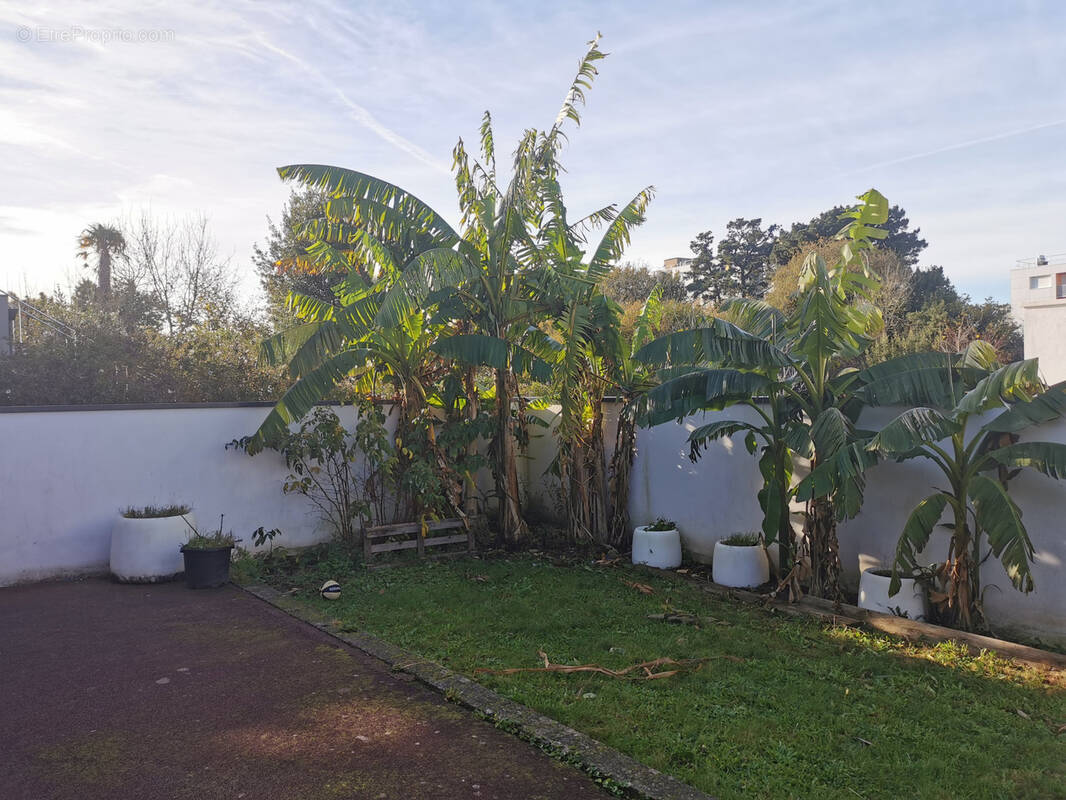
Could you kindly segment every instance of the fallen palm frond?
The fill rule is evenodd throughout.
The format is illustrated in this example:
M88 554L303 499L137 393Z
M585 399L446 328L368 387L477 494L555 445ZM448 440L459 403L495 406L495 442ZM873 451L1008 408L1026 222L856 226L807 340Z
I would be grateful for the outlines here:
M501 675L507 675L525 672L547 672L566 673L589 672L601 674L614 678L636 680L652 680L671 677L687 670L696 671L711 658L685 659L677 660L665 657L635 664L620 670L613 670L596 664L574 665L551 664L544 651L538 651L538 655L544 662L544 667L525 667L501 669L478 668L473 672ZM672 666L676 669L652 671L663 666ZM632 674L642 669L644 674Z

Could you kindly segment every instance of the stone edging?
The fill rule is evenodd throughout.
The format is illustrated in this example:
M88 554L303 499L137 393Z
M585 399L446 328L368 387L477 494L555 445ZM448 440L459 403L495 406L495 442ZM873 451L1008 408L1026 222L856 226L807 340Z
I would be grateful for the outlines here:
M446 695L448 699L483 715L496 724L552 753L572 761L594 777L606 778L632 796L650 800L713 800L713 798L674 778L649 767L590 737L503 696L462 675L433 662L421 659L368 633L340 633L331 622L304 614L281 602L282 594L269 586L256 585L239 588L287 614L320 630L336 639L388 664L394 670L404 672Z

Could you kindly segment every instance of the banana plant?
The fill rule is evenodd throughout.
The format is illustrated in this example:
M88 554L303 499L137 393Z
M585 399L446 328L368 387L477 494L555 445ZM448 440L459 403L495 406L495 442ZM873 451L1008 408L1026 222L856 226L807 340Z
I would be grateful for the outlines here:
M766 543L779 542L780 571L793 594L800 592L795 565L797 549L790 518L790 503L797 495L793 480L793 457L808 457L820 480L807 483L804 542L811 560L810 594L839 598L839 560L836 535L836 520L858 512L863 490L862 470L855 462L874 458L858 445L863 436L854 428L860 407L854 396L858 375L848 365L862 354L882 329L880 313L870 301L879 279L868 270L864 254L885 232L876 226L887 221L888 201L874 189L860 196L861 204L841 216L849 221L839 235L843 240L839 259L831 267L815 252L805 262L798 282L798 303L787 317L761 301L733 300L722 305L708 327L668 335L646 345L636 356L645 364L659 369L663 382L649 393L644 423L653 425L702 411L718 411L738 404L753 409L758 422L728 419L702 425L690 433L690 456L695 462L708 442L742 433L749 453L758 453L763 485L758 497L764 513L763 530Z
M864 370L862 396L869 405L902 404L914 405L884 426L867 445L870 451L901 461L920 457L933 462L944 475L945 485L921 501L909 515L895 550L890 595L899 591L901 577L915 574L921 554L946 511L951 521L943 524L951 533L945 560L938 567L939 588L931 594L947 621L969 630L983 624L980 566L992 556L1000 560L1014 588L1026 594L1034 589L1031 567L1034 551L1020 510L1008 492L1008 481L1027 468L1054 478L1066 478L1066 444L1037 441L1019 441L1019 434L1031 426L1059 418L1066 409L1066 382L1047 387L1039 379L1035 358L998 366L994 348L978 339L961 354L921 353L887 361Z
M636 449L636 434L637 420L643 408L646 395L655 385L654 371L645 368L636 358L637 352L654 338L655 331L661 323L663 312L662 306L663 288L657 285L650 293L637 317L632 338L628 345L624 344L614 374L614 389L621 403L616 429L614 446L608 472L608 494L610 502L608 529L608 543L621 550L625 548L631 529L628 507L632 470Z
M520 505L515 431L520 419L514 409L519 376L551 377L550 350L539 327L562 307L553 293L552 265L543 252L542 229L551 217L543 202L545 177L558 174L558 155L566 122L580 123L579 109L596 74L596 62L604 57L596 39L590 43L553 126L545 133L527 129L515 150L509 182L498 181L491 118L486 112L481 129L481 162L471 159L461 139L453 151L456 188L462 217L458 231L415 195L391 183L357 171L322 165L292 165L278 170L284 179L297 180L328 193L326 220L315 221L307 232L319 240L307 250L310 259L348 270L354 302L360 293L359 283L384 276L386 291L378 298L372 324L380 330L396 326L413 311L432 310L433 321L456 325L432 345L434 353L469 367L490 367L495 377L495 428L490 447L498 504L498 527L506 542L517 545L527 531ZM347 363L338 361L314 382L320 393ZM474 393L466 399L475 412L480 399ZM467 389L474 389L468 371Z
M543 203L549 210L548 223L542 226L540 247L552 266L552 293L561 299L561 310L555 314L547 330L557 348L553 374L561 406L557 434L559 448L554 467L559 476L570 537L609 545L612 508L604 436L604 395L612 390L627 354L620 333L621 308L602 292L602 282L629 243L632 229L642 223L654 189L646 187L619 211L611 205L575 226L568 222L556 175L547 174L542 185ZM598 244L589 251L587 262L584 248L588 230L606 223L606 229ZM614 503L624 503L626 498L615 496Z

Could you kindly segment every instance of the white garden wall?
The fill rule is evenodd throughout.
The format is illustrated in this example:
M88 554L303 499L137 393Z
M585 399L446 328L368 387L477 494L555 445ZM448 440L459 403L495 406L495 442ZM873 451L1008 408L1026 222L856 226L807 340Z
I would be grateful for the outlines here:
M305 498L284 495L281 490L287 471L279 454L268 451L253 458L223 445L256 429L269 409L261 406L169 408L0 412L0 585L64 575L106 572L112 520L128 505L191 503L200 522L210 526L225 512L225 526L250 545L251 532L259 526L282 528L281 545L298 546L325 540L331 533ZM697 464L688 460L687 432L711 419L755 413L739 408L639 431L630 500L633 525L645 524L662 515L678 522L687 551L701 560L709 560L715 541L734 532L759 529L762 517L755 495L761 484L755 457L749 455L740 436L711 444ZM1020 505L1036 550L1035 592L1025 597L1011 587L998 562L984 565L985 605L993 626L1066 641L1066 483L1027 473L1012 482L1012 494ZM854 586L861 568L890 563L899 532L912 507L938 482L938 473L922 461L882 464L870 471L863 514L840 527L839 535L846 579ZM557 482L545 473L555 454L551 431L532 427L531 444L519 470L531 502L549 515L558 502ZM1066 442L1066 421L1031 430L1026 438ZM929 562L944 556L946 537L938 532L928 554ZM875 427L893 414L882 408L863 420L864 427ZM616 407L609 409L607 443L612 446ZM354 410L338 410L347 425L354 426Z
M677 521L687 551L704 561L717 540L735 532L760 529L762 517L755 495L761 485L756 458L748 454L741 435L709 445L697 464L688 460L687 432L714 419L747 418L755 412L738 407L727 411L689 417L683 424L668 423L649 430L639 430L629 506L634 525L648 523L658 515ZM1011 482L1011 494L1020 507L1036 552L1033 574L1036 590L1027 596L1013 589L1000 563L991 558L982 569L985 608L991 624L998 629L1066 641L1066 481L1057 481L1028 471ZM944 483L937 469L923 460L879 464L868 473L864 507L859 517L842 524L838 531L845 581L855 589L862 568L891 565L899 534L914 505ZM1027 431L1022 439L1066 442L1066 421L1059 421ZM876 429L895 416L899 409L874 409L859 421L863 428ZM937 531L925 555L930 563L946 556L947 531Z
M120 511L129 506L189 503L201 527L217 526L220 514L225 514L225 527L251 548L251 533L261 525L284 531L278 543L296 547L325 540L331 533L307 499L281 493L287 471L280 455L270 450L253 457L225 447L226 442L255 431L270 409L260 406L205 407L0 413L0 585L68 574L80 574L107 571L111 524ZM349 427L355 422L352 408L339 408L338 413Z

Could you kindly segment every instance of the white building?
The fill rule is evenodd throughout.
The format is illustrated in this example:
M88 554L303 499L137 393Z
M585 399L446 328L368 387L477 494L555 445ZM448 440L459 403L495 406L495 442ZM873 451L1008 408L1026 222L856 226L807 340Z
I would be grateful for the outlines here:
M693 259L684 257L673 257L664 259L663 266L663 270L669 273L685 277L688 275Z
M1039 357L1042 377L1050 383L1066 380L1066 253L1020 260L1011 274L1011 302L1013 315L1023 328L1024 342L1024 356L1028 358Z

